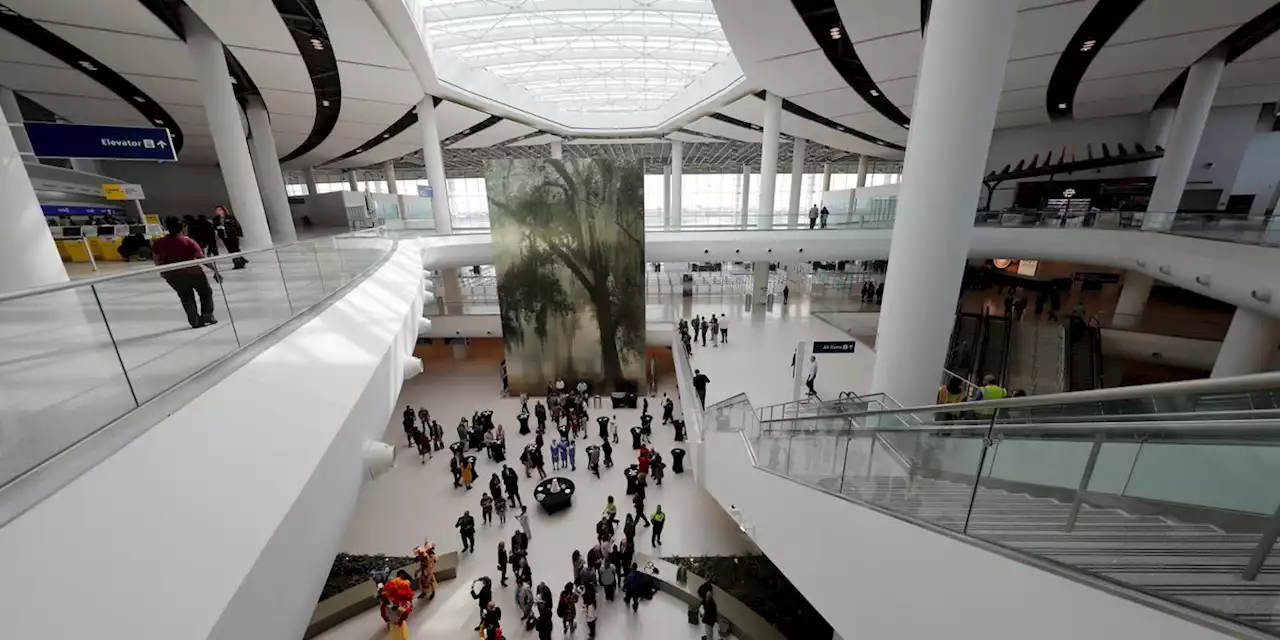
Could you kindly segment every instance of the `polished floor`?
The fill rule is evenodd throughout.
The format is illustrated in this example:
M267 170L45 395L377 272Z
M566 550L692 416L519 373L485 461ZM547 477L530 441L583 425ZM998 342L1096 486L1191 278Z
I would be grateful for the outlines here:
M471 639L480 615L467 591L473 579L484 574L496 578L496 545L507 541L518 525L512 513L504 527L495 516L493 525L481 525L479 501L491 475L502 467L480 454L477 465L480 480L472 492L453 488L446 455L439 454L424 464L406 445L398 409L387 427L384 440L397 445L396 467L365 486L340 548L344 552L406 555L426 538L437 542L444 552L462 547L454 523L465 509L477 518L476 553L462 555L458 579L447 583L445 591L415 616L411 638ZM635 511L626 495L622 470L635 461L625 429L639 424L640 410L602 408L589 411L593 421L599 415L617 415L623 441L613 449L615 466L596 478L587 471L584 446L600 443L594 429L577 447L577 470L553 471L548 460L547 475L572 479L577 487L571 508L549 516L532 503L529 510L531 534L530 557L534 582L545 581L556 594L571 577L571 556L574 549L585 553L594 540L594 528L610 494L616 498L620 519ZM486 354L473 347L470 359L426 358L424 373L404 385L398 406L427 407L451 437L459 417L487 408L495 411L495 421L504 425L510 454L506 463L521 472L520 496L530 502L536 479L525 479L516 456L532 436L518 436L518 398L501 398L497 354ZM660 504L668 515L661 548L655 549L643 524L636 533L637 551L661 556L752 553L753 545L708 494L697 487L690 472L678 475L669 472L662 486L650 485L645 506L648 515ZM642 605L638 615L623 610L620 600L601 607L599 633L605 638L696 638L702 635L685 621L685 607L676 600L662 595ZM378 638L385 632L375 611L341 625L320 637L333 639ZM514 623L512 587L498 589L497 602L503 609L508 637L525 635ZM655 423L653 443L670 463L670 450L676 446L671 429ZM660 375L660 390L674 394L674 378ZM660 420L659 393L651 402L650 411ZM586 638L585 628L580 628L575 637Z

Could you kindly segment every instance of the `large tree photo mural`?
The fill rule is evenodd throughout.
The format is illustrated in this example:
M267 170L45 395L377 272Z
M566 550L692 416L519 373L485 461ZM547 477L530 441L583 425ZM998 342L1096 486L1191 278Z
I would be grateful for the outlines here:
M640 390L645 380L643 363L645 314L643 220L643 172L640 165L597 159L589 160L501 160L488 163L486 181L510 392L540 394L549 382L562 377L571 386L585 379L598 391Z

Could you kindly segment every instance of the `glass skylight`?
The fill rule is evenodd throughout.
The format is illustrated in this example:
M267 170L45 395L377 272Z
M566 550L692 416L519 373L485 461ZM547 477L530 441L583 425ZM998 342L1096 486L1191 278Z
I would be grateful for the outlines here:
M543 101L556 104L563 111L581 112L647 111L660 108L701 75L733 57L710 0L419 0L432 48L489 73Z

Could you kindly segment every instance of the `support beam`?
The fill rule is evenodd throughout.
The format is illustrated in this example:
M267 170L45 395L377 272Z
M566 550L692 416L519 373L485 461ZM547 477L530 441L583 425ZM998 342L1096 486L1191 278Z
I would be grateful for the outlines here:
M350 191L357 192L359 191L357 179L356 174L354 170L350 170L346 172L346 176L348 185Z
M740 227L744 229L749 228L750 180L751 182L751 170L750 166L744 164L742 173L741 184Z
M671 187L670 191L671 199L671 211L672 229L677 231L681 228L683 219L682 196L682 175L683 153L683 142L679 140L671 140Z
M0 234L0 293L9 293L29 288L66 282L68 278L27 171L14 133L23 130L9 127L9 108L0 109L0 205L4 212L4 232ZM40 299L25 300L29 312L39 316ZM0 93L11 93L8 89L0 89ZM79 313L79 308L73 306L74 312Z
M1167 229L1171 228L1189 177L1196 151L1204 130L1218 85L1225 66L1225 51L1211 51L1190 68L1173 123L1166 149L1143 222L1143 229Z
M245 106L246 118L250 127L252 154L258 186L268 218L272 240L278 244L297 241L297 236L282 172L280 166L268 111L260 96L247 96Z
M798 137L794 139L791 172L790 196L788 207L788 226L795 229L800 225L799 221L804 165L806 149L806 141Z
M1139 326L1140 320L1154 282L1153 278L1140 272L1130 271L1125 274L1121 291L1112 320L1112 326L1116 328L1133 328Z
M452 234L452 223L445 169L441 149L437 118L432 97L428 95L418 104L419 126L423 139L423 153L428 182L432 190L432 208L436 232L443 234Z
M662 201L663 213L663 223L662 228L665 230L670 230L672 225L671 216L671 165L664 165L663 170L663 197Z
M933 3L925 40L904 172L893 232L870 392L884 392L903 406L933 404L954 323L954 314L973 229L973 206L977 201L1016 23L1019 0L987 0L977 3L948 0Z
M313 196L318 195L318 183L316 173L314 167L308 167L304 170L308 196Z
M563 143L559 140L555 140L550 143L550 157L554 160L563 160Z
M1210 377L1214 378L1239 376L1264 372L1268 370L1280 343L1280 320L1243 307L1237 307L1213 367Z
M765 110L764 117L759 198L759 204L757 228L772 229L773 223L781 113L781 96L767 92L764 105Z

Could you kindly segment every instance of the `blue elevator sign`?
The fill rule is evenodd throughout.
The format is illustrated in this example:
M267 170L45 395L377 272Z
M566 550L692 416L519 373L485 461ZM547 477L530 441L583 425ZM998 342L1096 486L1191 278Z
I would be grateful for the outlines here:
M108 126L29 122L24 125L36 157L57 158L111 159L166 161L177 161L169 131L164 128Z

